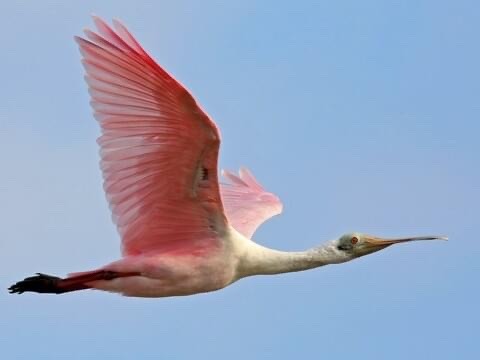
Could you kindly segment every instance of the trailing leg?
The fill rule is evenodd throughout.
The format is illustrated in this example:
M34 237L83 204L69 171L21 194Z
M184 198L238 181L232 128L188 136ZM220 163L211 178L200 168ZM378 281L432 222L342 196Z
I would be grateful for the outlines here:
M29 277L22 280L9 287L9 292L21 294L24 292L51 293L58 294L92 288L86 283L99 280L112 280L119 277L132 276L139 275L135 273L120 273L104 270L98 270L75 276L64 278L65 279L40 273L35 276Z

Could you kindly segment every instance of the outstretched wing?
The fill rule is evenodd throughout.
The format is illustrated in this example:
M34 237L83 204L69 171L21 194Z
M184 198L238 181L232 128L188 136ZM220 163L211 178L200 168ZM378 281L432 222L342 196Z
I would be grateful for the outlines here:
M264 190L248 169L240 168L238 176L228 171L223 171L224 177L228 179L230 183L221 183L221 194L226 214L229 222L235 229L246 237L250 239L258 227L264 222L270 218L281 213L283 208L283 205L277 196Z
M101 127L102 134L98 141L101 148L101 167L104 179L104 186L114 219L122 238L123 254L130 255L160 251L196 252L218 245L221 233L226 229L226 223L218 185L217 162L220 140L219 131L213 122L202 110L188 91L149 56L123 25L114 20L114 30L99 18L93 17L99 32L85 31L88 40L77 37L83 59L94 114Z

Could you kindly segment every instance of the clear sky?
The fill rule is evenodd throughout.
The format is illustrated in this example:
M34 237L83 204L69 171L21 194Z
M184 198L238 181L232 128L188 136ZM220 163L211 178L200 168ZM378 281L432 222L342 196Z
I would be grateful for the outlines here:
M375 359L479 359L480 152L479 147L480 90L479 1L182 1L43 1L2 1L0 5L1 76L0 97L0 351L1 359ZM289 250L308 248L352 230L387 236L419 234L446 234L450 242L415 243L394 248L345 264L295 274L245 279L219 292L180 298L139 299L98 292L79 292L61 296L28 294L12 296L5 289L13 282L38 271L58 275L95 268L119 257L119 241L103 194L97 156L98 127L92 117L78 51L72 37L91 24L90 13L122 19L152 55L190 89L222 129L221 167L233 169L246 164L266 187L280 196L285 206L284 214L268 222L256 233L256 241L272 247Z

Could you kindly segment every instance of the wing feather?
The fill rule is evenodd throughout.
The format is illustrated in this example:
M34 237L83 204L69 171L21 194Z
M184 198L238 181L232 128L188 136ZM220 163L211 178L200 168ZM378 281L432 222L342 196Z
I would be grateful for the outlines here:
M225 210L229 223L239 232L246 237L250 239L258 227L264 222L270 218L281 213L283 208L283 205L277 196L266 191L255 178L251 172L245 168L241 168L238 176L228 171L223 171L223 176L230 182L221 184L221 194Z
M114 30L98 17L93 17L98 33L89 30L85 31L87 39L76 38L81 51L94 114L101 127L102 134L98 140L105 191L112 210L112 215L122 237L122 247L124 255L131 255L162 251L179 251L190 252L218 246L227 225L219 190L217 166L220 137L217 127L185 88L157 64L143 49L126 28L119 21L114 21ZM208 169L208 179L203 178L204 169Z

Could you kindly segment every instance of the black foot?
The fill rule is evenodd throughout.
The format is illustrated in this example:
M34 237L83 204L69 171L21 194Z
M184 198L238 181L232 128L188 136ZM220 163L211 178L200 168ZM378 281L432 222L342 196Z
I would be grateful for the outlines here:
M24 292L51 293L60 293L64 292L58 285L61 278L44 274L39 273L35 276L29 277L24 279L9 287L9 293L16 293L21 294Z

